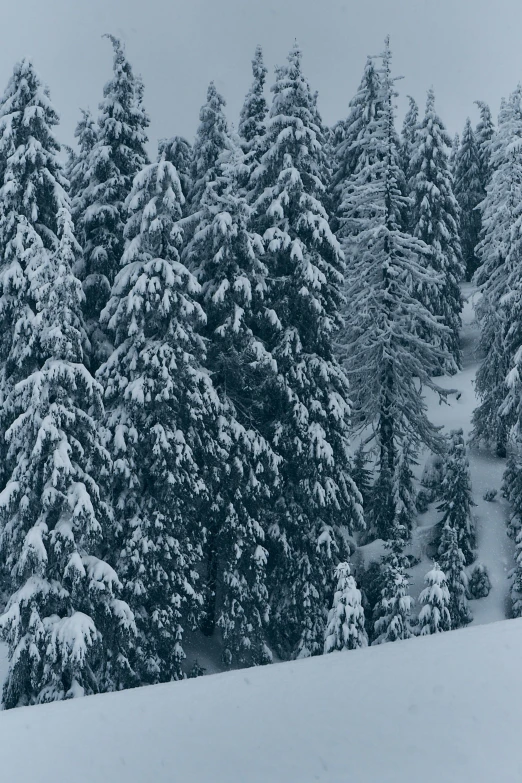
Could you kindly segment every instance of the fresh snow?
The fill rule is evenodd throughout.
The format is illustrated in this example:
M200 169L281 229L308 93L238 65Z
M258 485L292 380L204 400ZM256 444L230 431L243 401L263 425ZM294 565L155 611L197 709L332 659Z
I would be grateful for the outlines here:
M522 647L522 619L509 621L364 649L145 688L0 713L1 777L10 783L173 783L311 783L317 781L332 783L512 783L522 779L522 759L518 750L521 699L520 654Z

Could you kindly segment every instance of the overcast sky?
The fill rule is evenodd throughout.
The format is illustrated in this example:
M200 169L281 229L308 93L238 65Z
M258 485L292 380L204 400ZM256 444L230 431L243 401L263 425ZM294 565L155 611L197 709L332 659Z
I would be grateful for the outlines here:
M178 134L193 138L208 82L213 78L227 101L229 118L235 122L251 77L250 64L256 44L263 45L271 85L274 65L283 62L296 37L303 49L304 69L313 89L318 89L323 117L330 124L346 114L348 102L359 83L367 54L379 54L386 34L390 33L396 75L405 76L399 84L399 114L403 111L408 93L423 104L427 88L434 86L438 109L451 134L461 129L468 114L477 121L476 98L489 102L496 118L501 96L508 94L522 77L522 0L313 0L28 0L1 4L0 82L5 85L15 61L30 55L47 85L63 121L58 137L71 144L80 106L96 111L104 83L110 78L111 44L100 36L107 31L121 37L134 68L144 77L147 108L152 119L150 135L154 144L160 137Z

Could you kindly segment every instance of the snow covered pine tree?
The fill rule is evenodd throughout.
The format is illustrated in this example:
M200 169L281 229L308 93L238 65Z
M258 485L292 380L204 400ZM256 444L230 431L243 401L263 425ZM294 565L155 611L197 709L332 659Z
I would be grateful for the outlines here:
M481 225L480 213L476 208L483 198L480 157L476 139L472 128L470 119L468 118L464 128L459 149L455 156L454 171L454 192L460 207L460 235L463 259L466 269L466 279L470 281L479 264L476 254L476 248L479 242Z
M2 362L2 395L1 426L7 448L4 468L6 479L0 498L0 540L2 559L10 575L10 596L0 620L0 632L9 645L10 666L2 695L5 708L118 689L135 683L128 659L128 645L136 629L130 607L117 597L121 586L116 572L99 556L106 548L111 515L103 489L111 463L98 435L102 413L101 390L82 362L81 285L70 270L80 250L74 237L64 179L58 157L60 149L52 132L59 119L31 63L25 60L17 65L0 104L0 168L2 176L0 194L0 298Z
M94 145L79 151L77 165L82 167L85 186L75 197L74 210L78 232L83 244L83 256L76 270L85 290L84 313L90 343L90 366L93 373L111 352L110 342L99 322L100 313L107 302L117 273L124 248L124 228L127 217L125 203L135 175L148 162L145 146L147 140L146 131L149 121L142 104L143 84L133 73L120 41L112 36L108 36L114 48L113 78L105 85Z
M455 629L467 625L473 618L467 602L468 586L468 581L465 571L465 560L463 552L459 546L457 529L446 523L443 530L439 548L440 564L445 575L450 597L449 606L449 611L451 619L451 627Z
M225 101L216 88L214 82L211 82L207 90L206 101L201 108L199 117L200 121L197 131L192 153L191 178L191 187L187 198L189 214L197 213L208 182L214 180L219 172L219 159L224 150L226 150L228 141L228 126L226 117L224 113ZM189 222L189 228L193 224Z
M426 586L421 593L419 599L422 606L419 616L419 635L428 635L450 630L452 626L449 608L451 599L446 578L438 563L434 563L433 567L426 575L425 580Z
M442 524L450 526L456 530L458 543L464 555L466 565L470 564L475 559L476 534L471 510L475 504L472 499L472 490L469 463L462 429L450 432L447 453L444 468L444 475L441 490L441 502L438 508L442 513Z
M126 204L131 213L125 229L127 244L109 301L100 318L114 337L114 351L97 373L104 386L108 412L109 447L114 457L115 552L121 552L119 566L128 599L135 609L139 633L136 664L142 682L159 682L182 677L181 665L185 655L182 644L184 631L198 623L202 598L196 569L202 557L203 530L203 504L207 489L204 479L205 465L211 467L227 454L217 441L217 422L222 408L207 371L203 369L204 344L196 329L205 316L196 299L200 286L179 259L180 233L177 227L183 200L178 174L163 152L158 161L143 168L136 176Z
M361 594L351 573L349 563L340 563L336 569L337 586L334 596L332 607L329 613L325 635L324 654L339 650L350 650L368 646L368 640L365 628L365 621L364 612L361 601Z
M261 147L261 141L266 131L266 120L268 109L264 93L264 88L267 70L263 62L262 49L258 45L252 62L253 82L247 94L241 111L238 132L246 159L246 163L250 171L254 168L259 161L259 154Z
M203 332L208 347L206 363L224 405L223 418L227 420L228 458L215 473L212 485L213 511L205 548L208 584L203 628L208 635L213 632L216 619L223 636L225 661L245 663L264 663L272 659L265 641L268 612L268 595L266 582L267 532L273 521L273 499L279 459L260 432L263 398L275 372L275 364L259 336L270 327L269 314L265 302L267 269L263 260L264 251L261 237L248 229L252 209L247 204L239 183L248 180L249 164L234 137L226 141L228 151L221 156L216 178L208 182L201 201L193 238L186 247L184 256L202 287L200 300L207 318Z
M365 138L365 129L375 121L378 114L382 109L382 88L380 82L380 73L375 69L374 59L369 57L366 62L362 79L357 93L349 103L349 113L347 118L339 124L333 147L333 169L329 187L329 200L331 204L332 216L332 229L337 233L339 229L340 210L343 197L344 184L356 171L359 161L367 152L360 143L360 139Z
M438 330L434 333L424 326L424 335L427 340L432 340L450 356L449 362L438 362L434 369L436 374L453 373L461 367L460 335L462 300L459 283L464 278L465 268L462 259L459 235L459 207L453 192L453 184L447 151L451 143L444 126L435 109L435 96L431 89L428 94L424 118L418 125L414 137L414 145L410 152L410 184L412 199L411 224L413 234L426 243L430 249L429 266L440 276L441 282L439 286L421 286L417 295L427 310L448 329L444 332Z
M484 359L477 372L476 389L481 401L473 414L473 439L477 444L495 445L497 456L506 457L508 433L515 422L518 397L516 382L510 392L507 384L508 374L516 365L515 356L520 343L521 300L520 293L520 244L522 237L522 88L518 87L503 105L497 129L492 140L490 164L493 172L482 207L483 237L476 251L481 264L475 273L474 282L480 286L482 295L477 303L476 310L481 329L480 346Z
M300 657L322 654L329 596L333 588L332 579L336 559L344 560L347 554L346 534L363 525L359 494L348 472L350 409L347 377L333 356L332 337L340 325L344 263L339 245L331 232L323 202L326 189L320 173L326 171L322 148L323 134L315 98L301 70L301 53L297 44L290 53L287 66L278 69L261 162L253 174L254 226L266 244L265 262L270 280L264 300L272 321L262 337L278 368L264 394L262 432L282 460L280 489L274 507L277 515L271 530L271 558L270 581L273 639L280 655Z
M398 140L394 129L393 82L390 71L391 57L387 41L380 77L381 94L376 115L372 121L363 127L357 140L360 156L355 173L344 182L339 231L347 257L345 325L343 335L345 362L349 377L354 405L354 423L358 428L369 427L378 448L377 477L374 485L373 524L378 535L386 540L393 537L398 513L399 467L406 437L412 457L420 443L437 452L441 447L440 436L426 417L426 406L419 392L419 384L432 388L439 394L445 394L431 379L429 371L436 361L445 362L450 360L442 348L420 336L446 330L412 293L422 287L431 285L436 289L442 280L428 268L430 249L423 241L401 230L401 217L406 201L401 192L400 184L402 176L398 162Z

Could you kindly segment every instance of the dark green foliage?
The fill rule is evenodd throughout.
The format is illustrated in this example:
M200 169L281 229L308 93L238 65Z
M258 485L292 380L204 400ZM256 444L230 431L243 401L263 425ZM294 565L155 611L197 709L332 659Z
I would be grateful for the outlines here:
M448 449L445 458L444 472L441 491L441 502L438 508L442 513L442 525L450 527L456 531L458 544L464 555L466 566L474 561L476 541L475 526L472 516L472 509L475 504L472 499L472 490L469 463L462 429L452 431L449 436Z
M491 584L487 568L484 564L480 563L473 568L468 583L469 592L472 598L478 599L487 597L491 589Z
M466 279L470 281L480 262L476 250L480 238L481 222L480 211L476 208L482 200L484 195L481 174L481 165L477 143L469 118L468 117L463 132L460 147L455 157L454 172L454 190L460 209L460 235L462 251L462 255L466 270Z

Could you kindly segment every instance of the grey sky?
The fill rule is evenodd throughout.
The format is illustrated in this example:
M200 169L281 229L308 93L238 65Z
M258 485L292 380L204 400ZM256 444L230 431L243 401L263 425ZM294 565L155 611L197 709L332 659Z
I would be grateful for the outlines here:
M110 77L111 53L110 43L100 36L109 31L125 40L129 59L145 79L146 105L152 119L151 139L177 134L193 138L208 82L213 78L227 100L229 118L235 121L251 78L250 63L256 43L263 46L271 84L274 64L282 63L296 36L304 53L304 68L313 88L319 90L321 114L329 124L346 114L347 103L359 83L366 55L380 53L385 35L390 33L396 74L406 77L399 83L401 111L407 94L412 94L422 105L427 87L435 87L438 108L451 133L461 129L467 115L478 118L473 102L477 97L489 102L496 117L501 96L508 94L522 77L521 0L307 0L24 0L24 4L3 2L1 18L0 83L5 84L15 61L29 54L47 85L62 119L60 139L70 144L81 106L96 111L104 82Z

